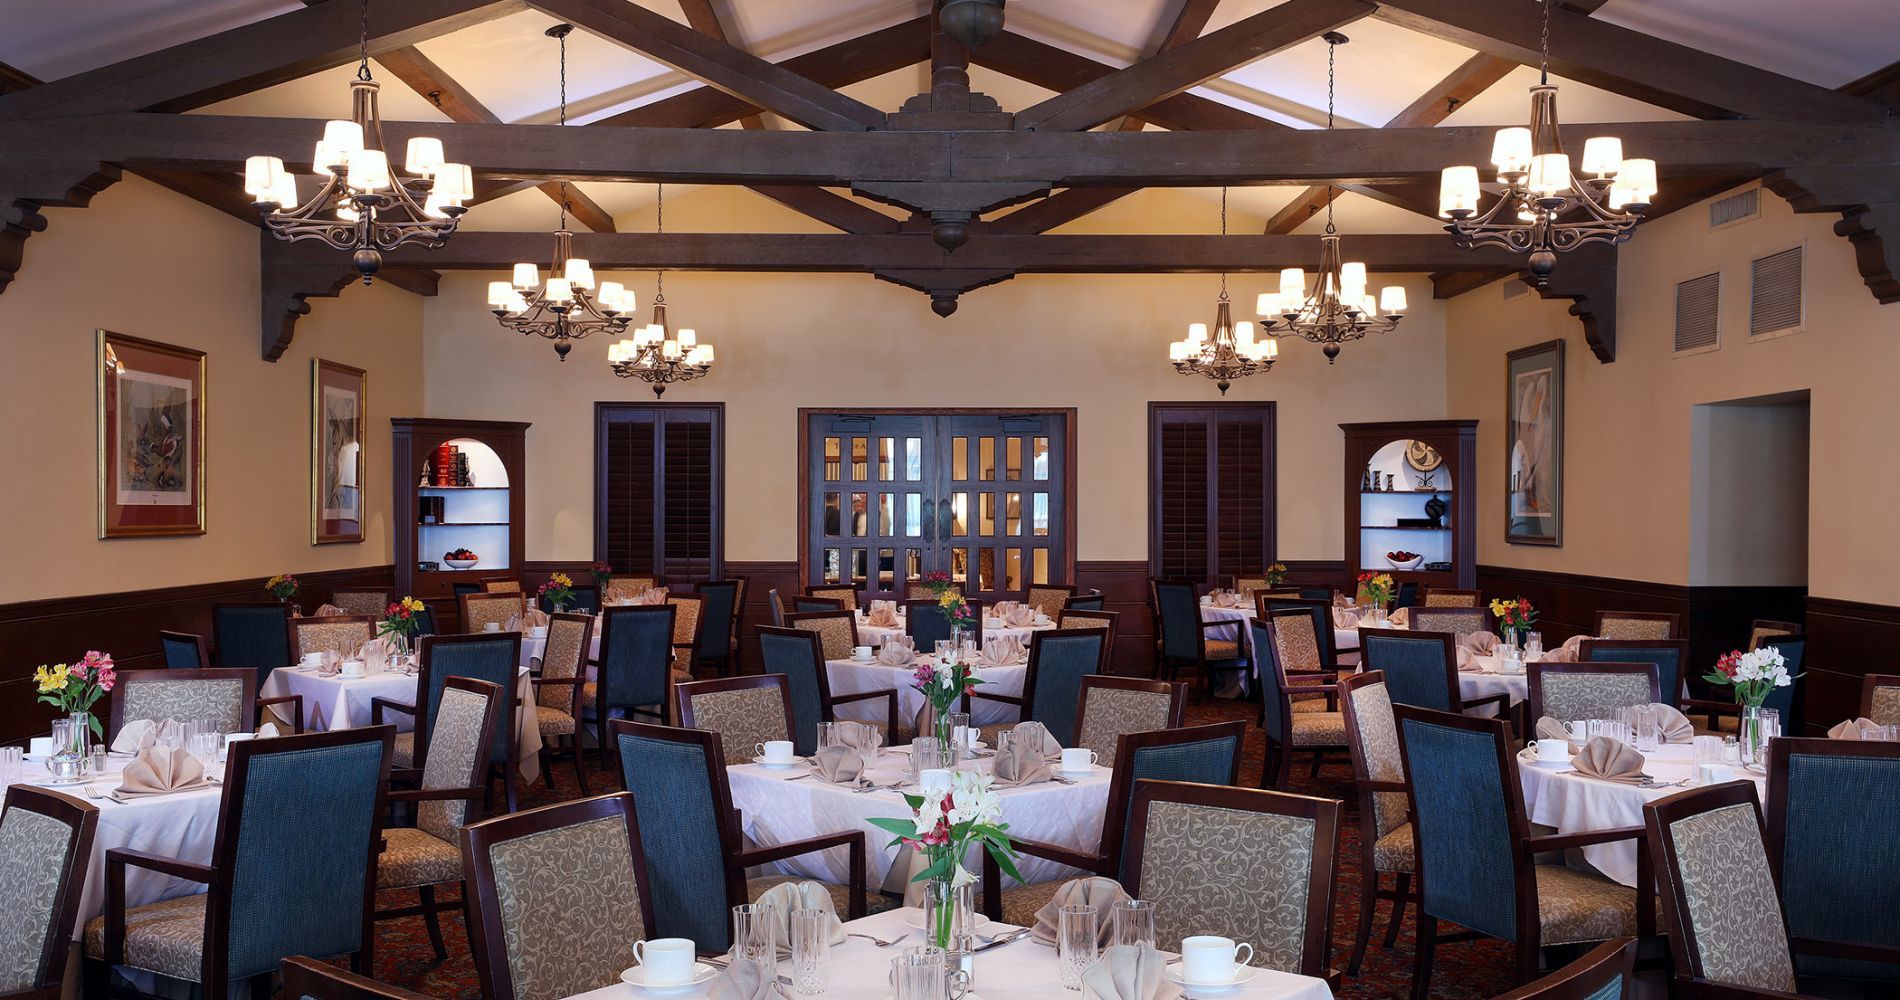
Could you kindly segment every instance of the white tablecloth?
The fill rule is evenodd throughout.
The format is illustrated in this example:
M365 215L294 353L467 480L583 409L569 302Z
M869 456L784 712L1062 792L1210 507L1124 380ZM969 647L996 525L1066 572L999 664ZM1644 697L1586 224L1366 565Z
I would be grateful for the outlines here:
M1572 773L1570 763L1548 765L1527 763L1519 759L1518 772L1530 821L1556 829L1561 835L1644 825L1643 804L1686 790L1689 786L1649 788L1585 777ZM1636 885L1638 840L1629 840L1583 848L1583 859L1609 877L1625 885ZM1686 744L1672 744L1643 755L1648 759L1644 771L1659 782L1674 782L1693 777L1693 746ZM1738 776L1753 780L1764 803L1766 798L1766 774L1736 769Z
M529 667L531 659L542 655L546 642L545 635L535 638L524 632L520 644L520 664L524 669ZM590 637L589 660L597 660L600 654L601 634L601 620L597 616L595 626Z
M1055 950L1026 938L974 955L974 983L970 996L996 1000L1092 1000L1092 994L1063 988ZM879 948L871 941L852 936L830 950L831 986L823 995L830 1000L885 1000L890 994L886 972L896 953L918 942L918 933L907 926L905 911L893 910L846 923L847 930L889 940L907 932L912 936L894 948ZM1331 1000L1331 992L1323 980L1258 968L1244 987L1218 994L1222 1000ZM571 1000L646 1000L653 995L619 983L579 995ZM704 997L710 992L710 984L667 994L682 997ZM1180 997L1179 989L1163 985L1162 997ZM790 976L790 959L780 961L779 974ZM992 925L983 933L1000 934L1006 925ZM1220 928L1208 928L1208 933L1220 933Z
M912 686L914 667L886 665L874 659L868 662L845 659L827 661L827 674L832 695L839 695L894 688L898 691L899 725L909 725L925 704L923 694ZM976 689L985 693L1021 698L1026 676L1026 665L998 666L978 664L978 676L986 682ZM978 726L1017 721L1020 712L1015 705L983 698L971 697L972 722ZM879 698L838 705L835 717L850 720L884 720L887 702Z
M1515 705L1528 699L1528 676L1526 672L1502 673L1497 670L1498 662L1495 657L1478 656L1472 660L1483 669L1479 671L1460 670L1459 677L1461 696L1467 701L1493 696L1500 693L1507 694L1510 705Z
M1044 625L1017 627L1005 626L999 618L986 618L983 628L984 640L1000 637L1015 638L1026 646L1034 632L1050 630L1056 628L1054 621ZM863 612L856 614L856 627L860 643L871 646L875 651L889 636L905 634L904 618L900 617L898 625L889 627L867 624Z

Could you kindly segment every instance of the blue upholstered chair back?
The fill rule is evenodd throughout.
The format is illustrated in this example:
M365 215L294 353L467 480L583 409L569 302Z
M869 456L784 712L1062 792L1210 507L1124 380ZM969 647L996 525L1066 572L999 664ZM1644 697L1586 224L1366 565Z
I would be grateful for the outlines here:
M370 840L375 834L384 743L379 739L334 746L252 754L233 826L235 844L224 846L231 879L228 972L231 981L275 970L284 958L295 955L337 955L361 949Z
M272 669L291 663L288 631L289 609L280 605L261 604L213 607L213 637L216 649L216 665L220 667L256 667L260 686Z
M702 596L700 629L695 656L707 658L725 658L729 656L733 616L738 595L738 584L733 581L709 581L700 585L696 591Z
M922 652L932 652L936 642L951 640L953 629L948 619L928 607L927 603L908 605L905 624L907 634L913 641L915 649Z
M1394 704L1410 705L1441 711L1457 711L1462 702L1449 686L1444 644L1439 634L1421 634L1416 637L1401 637L1361 635L1364 669L1384 671L1389 696Z
M566 604L566 612L595 614L600 609L600 592L598 586L591 584L577 584L571 588L572 596ZM544 596L538 600L538 607L544 612L553 613L552 602Z
M480 583L460 582L451 583L453 597L483 593L484 589Z
M416 637L434 635L438 633L432 609L425 603L422 608L414 614L417 625Z
M1416 817L1416 848L1423 892L1420 912L1507 940L1516 939L1516 890L1513 863L1513 834L1493 736L1412 718L1398 720Z
M639 825L654 909L656 935L694 939L701 952L725 951L730 945L726 877L716 804L719 800L711 783L709 764L702 745L622 733L615 735L626 787L634 798L636 815L650 818ZM723 762L713 761L714 769L723 775Z
M667 605L651 606L618 606L606 608L598 685L602 698L609 700L599 708L611 718L631 707L664 704L672 654L673 608Z
M793 737L796 753L808 756L816 752L816 725L823 720L822 693L818 671L824 669L821 652L815 647L810 634L784 635L761 630L759 637L764 673L785 676L793 715Z
M799 595L793 595L791 613L837 610L841 607L838 599Z
M1394 601L1392 610L1417 606L1419 602L1419 588L1416 582L1407 581L1400 583Z
M1332 596L1331 588L1321 587L1315 588L1311 587L1299 588L1300 597L1304 600L1330 600Z
M1155 593L1163 634L1163 652L1165 656L1194 660L1200 656L1199 634L1201 623L1199 603L1193 586L1185 583L1162 581L1154 583Z
M193 669L210 666L199 661L199 643L186 638L175 638L170 635L161 635L161 644L165 667L173 669Z
M1765 636L1758 642L1758 648L1774 647L1784 655L1787 671L1794 680L1789 686L1777 688L1770 692L1762 707L1776 709L1783 721L1783 732L1798 733L1800 722L1797 711L1801 700L1797 697L1802 685L1801 675L1805 661L1806 636Z
M1900 828L1893 823L1893 804L1900 801L1900 758L1790 753L1786 770L1786 824L1780 861L1782 895L1789 937L1900 947L1900 922L1889 918L1900 911ZM1900 980L1900 965L1796 955L1796 967L1799 974L1891 981Z
M1263 727L1269 739L1282 746L1289 746L1289 734L1284 731L1285 723L1279 706L1284 687L1272 651L1275 647L1268 624L1257 617L1248 620L1252 649L1260 651L1256 656L1263 706Z
M1036 665L1034 701L1029 705L1026 717L1040 722L1064 746L1074 746L1082 678L1099 672L1106 630L1085 628L1083 635L1058 636L1038 633L1032 635L1032 658Z
M1653 646L1621 646L1607 647L1601 644L1592 644L1589 662L1613 662L1654 663L1657 669L1658 689L1662 702L1673 705L1681 702L1682 682L1681 645L1661 644Z
M1231 785L1235 783L1236 739L1230 735L1210 738L1187 739L1136 748L1125 762L1118 760L1117 767L1128 766L1130 778L1125 784L1117 870L1110 874L1118 880L1126 875L1128 835L1132 824L1135 783L1142 779L1191 782L1216 785ZM1172 731L1192 736L1192 729Z
M1073 595L1066 601L1065 610L1092 610L1097 611L1104 610L1105 598L1100 593L1090 595Z
M427 700L423 710L428 730L432 731L446 680L454 675L495 683L501 690L490 762L506 764L513 742L518 664L518 642L511 632L495 637L433 646L430 652Z

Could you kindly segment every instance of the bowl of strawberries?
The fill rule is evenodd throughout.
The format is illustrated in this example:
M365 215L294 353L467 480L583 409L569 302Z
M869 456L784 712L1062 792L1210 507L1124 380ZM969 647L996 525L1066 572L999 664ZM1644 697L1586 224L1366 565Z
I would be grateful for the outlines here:
M1423 562L1423 555L1406 550L1387 551L1385 558L1392 568L1400 570L1414 570Z
M479 561L478 555L467 548L457 548L444 554L443 561L452 568L458 570L464 570L474 567Z

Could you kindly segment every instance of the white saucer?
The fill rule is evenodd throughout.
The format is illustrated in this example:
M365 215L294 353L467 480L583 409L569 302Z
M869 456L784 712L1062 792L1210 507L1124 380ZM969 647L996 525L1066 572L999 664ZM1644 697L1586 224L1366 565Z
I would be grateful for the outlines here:
M88 784L95 778L88 776L82 776L70 778L55 778L50 776L29 783L44 787L64 787Z
M777 770L783 770L792 768L800 763L796 757L789 761L783 762L768 762L761 756L755 756L752 760L752 762L768 769Z
M621 981L638 989L657 994L668 994L687 990L710 981L719 974L719 970L707 963L699 962L694 965L692 978L685 982L661 986L657 985L648 985L645 981L645 969L640 966L634 966L623 971L620 975Z
M1066 777L1085 777L1091 775L1100 768L1100 764L1093 764L1087 765L1084 769L1074 770L1069 770L1061 768L1059 762L1055 768L1056 773Z
M905 907L903 910L906 926L916 930L925 930L923 910L919 907ZM990 924L990 918L981 914L976 914L973 930L979 932Z
M1191 989L1198 994L1204 994L1208 992L1222 992L1239 987L1252 979L1257 971L1253 966L1236 966L1233 979L1225 983L1189 983L1182 977L1181 962L1177 959L1164 966L1161 974L1164 981Z
M875 655L861 658L854 655L848 658L850 662L862 664L871 664L879 662Z

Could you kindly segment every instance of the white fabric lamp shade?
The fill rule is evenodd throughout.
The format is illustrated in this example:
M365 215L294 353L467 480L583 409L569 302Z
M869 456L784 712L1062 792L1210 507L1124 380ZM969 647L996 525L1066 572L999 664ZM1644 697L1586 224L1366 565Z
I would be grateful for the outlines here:
M513 285L519 289L527 289L539 286L541 281L538 267L531 263L516 263L513 270Z
M1380 297L1381 311L1388 315L1401 315L1406 311L1407 305L1406 293L1403 286L1386 286L1381 290Z
M1542 196L1554 196L1560 194L1571 186L1571 174L1568 154L1556 153L1547 153L1534 156L1526 184L1532 194Z
M244 192L253 196L253 201L262 201L269 200L269 196L279 190L279 179L284 173L284 165L280 158L273 156L251 156L246 159Z
M1480 188L1477 168L1472 165L1445 167L1441 173L1440 216L1449 218L1454 211L1476 212Z
M431 177L445 162L443 147L440 140L432 137L419 136L409 139L406 146L405 167L407 172L425 177Z
M551 277L546 281L545 292L545 298L552 302L563 303L572 301L573 297L572 288L568 279L559 277Z
M1621 138L1604 136L1589 138L1586 142L1580 168L1584 174L1607 177L1617 174L1623 159Z
M1523 173L1530 168L1533 158L1533 143L1530 129L1522 127L1501 128L1495 135L1492 156L1492 161L1499 173Z
M352 152L349 157L347 180L350 187L358 191L378 191L390 186L390 176L387 158L383 151L374 149L363 149Z
M1280 271L1279 287L1281 299L1288 303L1293 303L1303 300L1305 296L1305 276L1302 268L1285 268Z
M564 276L570 285L577 288L586 289L591 289L596 285L590 262L581 258L569 258L564 264Z
M362 125L352 120L330 120L326 122L322 140L334 152L349 158L355 153L364 149L364 133Z

